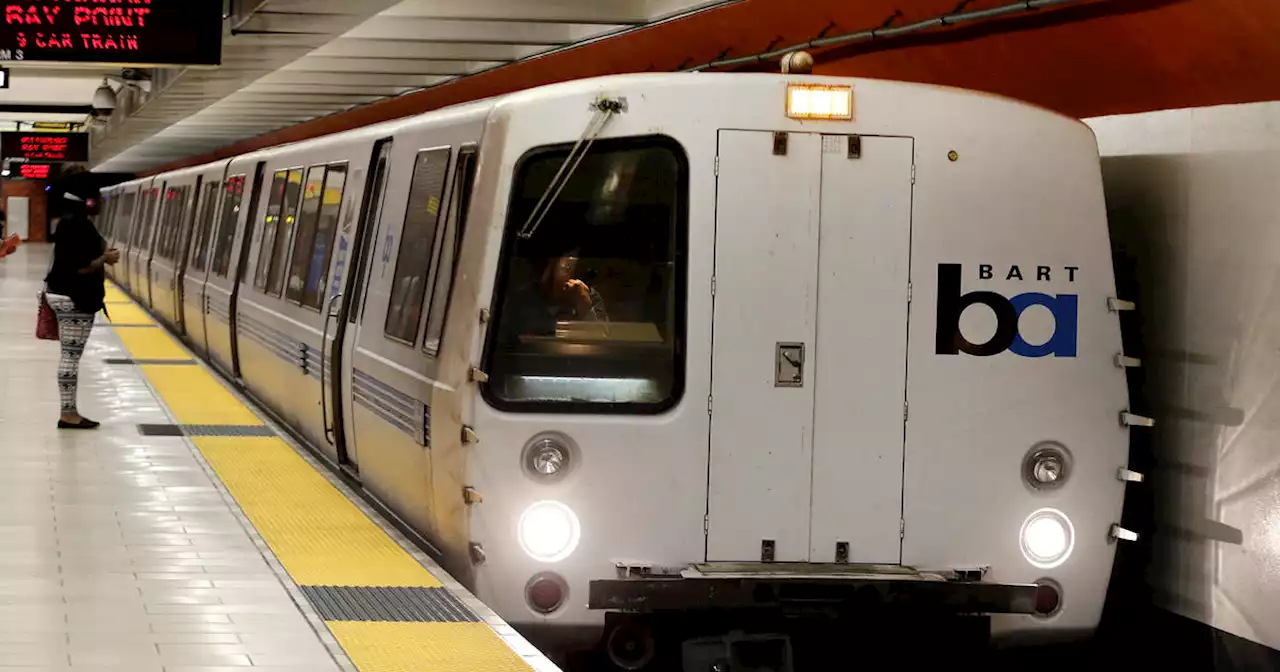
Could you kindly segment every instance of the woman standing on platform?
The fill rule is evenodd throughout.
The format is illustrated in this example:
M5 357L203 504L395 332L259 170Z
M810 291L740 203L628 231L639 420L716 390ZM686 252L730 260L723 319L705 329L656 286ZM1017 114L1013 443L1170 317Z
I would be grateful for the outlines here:
M105 286L104 267L119 260L119 252L109 247L88 216L96 214L97 200L91 198L88 203L68 193L66 197L67 207L52 236L55 245L53 263L46 279L45 299L56 315L61 346L61 357L57 377L61 400L61 412L58 429L94 429L101 424L80 416L77 409L78 371L81 357L93 326L96 313L104 308Z

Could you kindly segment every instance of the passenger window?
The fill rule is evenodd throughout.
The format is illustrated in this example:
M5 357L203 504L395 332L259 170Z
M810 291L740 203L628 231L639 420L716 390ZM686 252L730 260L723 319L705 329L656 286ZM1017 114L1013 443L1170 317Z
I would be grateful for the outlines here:
M172 261L179 242L185 191L185 187L169 187L165 192L162 217L159 223L160 228L157 246L157 255L168 261Z
M439 259L436 265L433 294L428 312L427 333L424 343L424 350L431 356L437 356L450 302L452 285L456 277L458 260L474 181L476 161L476 147L467 147L460 150L454 172L454 182Z
M317 220L324 188L325 166L312 166L308 171L298 220L295 226L295 232L285 296L288 300L301 303L309 260L314 252Z
M216 181L205 185L204 192L198 203L198 211L196 227L194 234L195 241L192 247L192 256L190 263L194 270L201 272L205 272L209 246L212 235L213 220L216 213L219 191L222 185Z
M415 344L419 331L423 303L426 296L429 267L432 259L451 149L447 147L421 151L416 159L404 224L402 229L384 331L389 338L410 345Z
M225 193L222 199L221 216L214 242L214 251L211 271L219 277L224 277L228 275L232 249L234 242L238 217L243 196L243 191L245 180L244 174L228 178L224 189Z
M137 220L130 245L136 249L143 249L147 241L148 227L153 201L154 192L150 190L142 191L142 197L141 206L137 214Z
M132 238L133 229L132 222L136 197L135 193L127 193L121 197L116 220L119 224L119 236L115 239L129 245Z
M255 288L261 290L266 287L268 267L275 244L288 174L288 171L278 171L273 174L273 179L269 189L269 198L262 229L262 235L259 247L259 255L255 269L254 280Z
M509 211L485 366L491 380L481 390L488 402L499 409L524 412L659 413L676 404L683 393L688 180L686 154L676 141L662 136L596 141L556 195L553 183L570 155L571 145L533 150L518 162ZM531 226L530 215L549 191L546 215L536 227Z
M273 242L266 289L268 294L279 296L283 290L286 267L286 256L290 250L296 222L298 206L301 202L303 170L299 168L288 171L279 223Z
M325 288L343 201L347 174L347 165L330 165L326 172L325 184L314 239L314 252L310 258L304 289L303 305L317 309L321 309L325 293Z
M118 203L115 199L109 196L104 196L103 201L104 205L102 214L99 222L97 222L100 235L107 240L111 240L112 238L115 211Z

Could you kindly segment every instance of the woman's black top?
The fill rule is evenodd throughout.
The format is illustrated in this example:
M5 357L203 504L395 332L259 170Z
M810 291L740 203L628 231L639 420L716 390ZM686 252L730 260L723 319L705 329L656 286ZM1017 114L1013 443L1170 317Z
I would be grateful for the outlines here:
M60 221L54 233L54 260L46 281L48 293L67 296L72 299L78 311L93 314L103 309L105 293L105 275L102 267L85 274L78 272L89 266L104 253L105 242L89 219L82 215L69 215Z

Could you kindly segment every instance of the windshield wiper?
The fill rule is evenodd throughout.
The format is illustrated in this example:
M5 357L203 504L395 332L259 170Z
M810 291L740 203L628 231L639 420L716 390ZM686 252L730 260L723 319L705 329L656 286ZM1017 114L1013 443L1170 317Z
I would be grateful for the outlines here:
M517 233L522 240L531 238L585 157L591 146L615 115L625 112L627 109L626 98L610 98L602 96L590 105L596 111L586 129L574 146L538 202L522 229Z

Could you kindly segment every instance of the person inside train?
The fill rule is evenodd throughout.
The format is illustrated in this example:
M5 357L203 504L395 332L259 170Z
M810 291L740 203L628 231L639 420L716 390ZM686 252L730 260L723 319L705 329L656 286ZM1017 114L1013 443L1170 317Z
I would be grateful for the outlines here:
M557 324L561 322L609 322L603 297L578 276L579 259L574 252L541 260L540 272L535 271L531 281L513 287L506 301L510 330L503 330L518 335L550 335L555 333Z
M54 251L53 263L45 279L45 299L57 318L61 353L57 376L61 402L61 414L57 425L59 429L95 429L101 424L79 415L77 406L78 374L80 359L92 329L96 313L104 309L105 287L104 266L118 263L120 251L109 247L95 227L90 217L96 214L98 200L93 198L86 200L67 193L65 211L53 233Z

